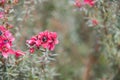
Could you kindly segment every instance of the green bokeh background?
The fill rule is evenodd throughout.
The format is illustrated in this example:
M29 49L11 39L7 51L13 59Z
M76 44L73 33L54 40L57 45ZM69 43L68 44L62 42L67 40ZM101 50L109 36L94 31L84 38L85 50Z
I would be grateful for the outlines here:
M53 63L53 67L56 67L56 72L60 75L55 76L53 80L107 80L108 76L112 75L112 71L111 71L107 60L102 51L104 47L101 47L98 40L100 35L96 32L96 28L92 27L90 27L85 23L87 23L86 14L84 11L81 11L72 4L73 2L69 0L36 0L34 1L30 0L30 4L24 3L24 0L20 0L18 4L14 7L15 9L15 16L13 21L15 32L14 30L14 34L16 38L17 47L23 49L21 50L25 50L28 48L25 44L25 40L38 33L45 30L54 31L58 33L59 44L58 44L53 52L59 54L56 58L56 62ZM94 13L93 16L95 16L99 14L100 13L97 13L95 8L88 7L88 12ZM97 16L97 19L101 20L100 19L101 15Z

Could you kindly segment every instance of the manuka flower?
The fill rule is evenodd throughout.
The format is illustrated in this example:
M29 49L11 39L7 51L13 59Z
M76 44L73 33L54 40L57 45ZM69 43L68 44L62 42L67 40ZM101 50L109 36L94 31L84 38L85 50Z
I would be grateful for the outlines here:
M30 53L33 53L36 46L37 47L39 48L40 44L39 42L38 44L37 36L33 36L31 39L26 41L27 44L30 49L29 50Z
M93 5L94 7L95 1L93 0L84 0L84 4L86 4L92 7Z
M26 54L20 50L16 50L14 51L16 58L20 58L18 57L22 56Z
M0 45L0 51L5 59L6 58L7 58L9 54L14 54L14 52L9 43L4 44Z
M50 32L49 36L50 34L50 39L48 47L49 50L54 50L55 45L59 43L58 39L57 38L57 33L55 32Z
M42 44L40 45L44 48L48 48L48 46L50 39L50 35L48 31L43 31L45 32L40 32L38 36L38 41Z
M26 41L29 48L29 50L32 54L35 50L35 49L39 49L41 47L45 49L52 50L50 51L54 50L55 45L58 44L57 33L56 32L52 32L44 31L45 32L41 32L37 35L33 37L29 40Z
M36 48L30 48L29 51L30 53L34 53L35 49Z
M9 54L14 54L14 52L12 48L12 43L14 40L14 38L10 32L10 31L7 30L4 26L0 26L0 52L2 53L3 57L7 58Z
M29 45L29 46L33 46L36 45L37 37L35 36L34 35L31 39L26 41Z
M74 5L79 8L83 5L82 4L80 0L75 0L75 1Z

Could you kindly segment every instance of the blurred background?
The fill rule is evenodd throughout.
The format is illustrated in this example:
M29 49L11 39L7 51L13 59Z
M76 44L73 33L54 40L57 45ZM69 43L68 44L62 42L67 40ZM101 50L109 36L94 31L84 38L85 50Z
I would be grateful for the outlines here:
M85 11L82 11L74 6L74 1L70 0L19 0L19 4L14 7L15 9L15 15L13 25L14 23L14 31L16 38L17 47L22 49L23 51L27 50L27 47L24 41L28 39L32 36L37 34L42 31L46 30L50 31L54 31L58 33L59 44L56 47L54 52L51 53L57 53L58 55L55 62L52 62L51 67L55 69L55 72L59 75L54 76L54 80L106 80L108 74L110 77L110 71L107 63L108 63L102 52L102 49L99 40L99 36L100 36L95 30L95 26L89 27L87 23L89 18L88 15L86 15ZM92 17L97 15L97 13L94 9L88 8L88 13L90 10L90 13L96 13L91 16Z

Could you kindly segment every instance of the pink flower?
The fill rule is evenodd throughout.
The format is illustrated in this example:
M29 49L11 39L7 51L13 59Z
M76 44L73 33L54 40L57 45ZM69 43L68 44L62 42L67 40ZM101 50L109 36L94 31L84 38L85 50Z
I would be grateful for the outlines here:
M30 48L29 51L30 53L34 53L35 49L34 48Z
M80 0L75 0L75 4L74 5L79 8L82 6L82 2L81 4Z
M25 53L19 50L15 50L15 54L16 58L20 58L18 57L25 55Z
M59 43L58 39L57 38L57 33L55 32L50 32L50 38L49 47L48 45L49 50L54 50L55 45Z
M13 42L15 39L12 35L7 29L4 33L4 36L9 39L10 42Z
M95 1L93 0L84 0L84 3L87 4L92 7L93 5L94 7Z
M38 44L37 40L37 36L33 36L31 39L26 41L26 42L30 49L29 50L30 53L34 53L34 49L35 47L39 47Z
M0 46L0 51L5 59L6 58L7 58L9 54L14 54L14 51L12 50L10 45L9 44L9 43L5 44L4 44Z
M93 19L92 22L93 25L98 25L98 21L95 19Z
M50 36L48 31L44 31L44 32L39 33L38 37L38 41L40 41L42 47L44 48L48 48L48 44L50 40L50 37L48 36Z
M11 49L12 45L13 40L14 42L14 37L12 35L4 26L0 26L0 52L2 53L3 57L7 58L9 54L14 54L14 52L12 48Z
M44 31L45 32L41 32L37 35L33 37L29 40L26 41L28 45L30 53L32 53L36 50L34 49L39 49L40 47L44 47L43 48L51 50L51 51L54 50L56 44L58 44L57 33L56 32L52 32Z
M34 35L31 39L26 41L30 46L34 46L36 43L37 37L35 36Z

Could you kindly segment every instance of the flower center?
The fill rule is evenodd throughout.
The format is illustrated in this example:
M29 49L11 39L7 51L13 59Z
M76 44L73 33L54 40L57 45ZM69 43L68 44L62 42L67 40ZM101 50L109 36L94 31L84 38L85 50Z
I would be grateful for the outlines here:
M4 43L7 43L8 41L9 40L4 40Z
M46 42L47 41L47 37L45 35L42 39L43 42Z

